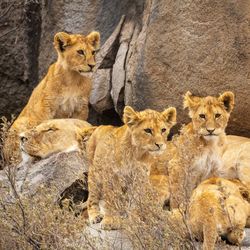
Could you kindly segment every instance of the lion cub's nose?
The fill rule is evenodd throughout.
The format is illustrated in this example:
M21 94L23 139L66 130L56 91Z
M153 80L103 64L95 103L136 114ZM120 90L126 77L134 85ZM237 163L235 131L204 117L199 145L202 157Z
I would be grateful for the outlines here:
M29 139L22 134L20 136L20 137L21 142L25 142Z
M214 129L207 129L207 131L211 134L216 130Z
M155 144L158 148L159 150L163 145L164 144L155 143Z
M88 66L89 66L92 71L95 66L95 65L88 64Z

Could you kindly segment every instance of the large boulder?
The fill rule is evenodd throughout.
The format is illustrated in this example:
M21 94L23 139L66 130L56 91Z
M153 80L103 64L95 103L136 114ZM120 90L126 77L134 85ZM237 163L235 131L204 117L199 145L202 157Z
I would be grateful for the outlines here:
M61 199L72 199L76 204L86 201L88 196L87 183L87 177L88 167L86 159L84 156L77 152L71 152L69 153L58 153L51 156L49 158L43 159L34 163L22 163L15 167L8 167L0 171L0 194L2 198L5 197L11 200L15 195L14 189L20 196L32 197L40 195L42 190L49 190L53 196L54 200L61 202Z
M40 4L36 1L25 1L14 0L10 1L1 1L0 6L0 20L1 24L0 47L1 54L0 61L0 94L1 98L0 109L0 117L3 115L10 117L11 113L17 115L21 110L25 104L34 86L34 82L37 82L38 78L38 60L39 50L40 18Z

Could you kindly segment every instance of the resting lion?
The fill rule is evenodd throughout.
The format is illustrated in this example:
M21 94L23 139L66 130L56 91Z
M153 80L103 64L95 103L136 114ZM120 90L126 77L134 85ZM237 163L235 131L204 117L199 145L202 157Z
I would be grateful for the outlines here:
M235 136L229 135L231 136L227 136L227 144L224 150L222 158L223 158L224 166L224 173L222 176L226 178L235 178L239 179L245 184L250 186L250 138Z
M62 32L57 33L54 38L54 46L58 54L57 62L51 65L46 76L33 91L31 96L27 104L14 122L10 129L8 138L5 143L4 154L7 162L18 162L20 159L20 152L18 148L18 134L37 125L45 120L57 118L74 118L86 120L88 116L88 101L91 89L91 82L87 72L91 72L96 63L95 60L95 51L99 48L100 38L100 33L93 31L89 35L85 36L77 34L72 34L72 35Z
M116 229L120 227L120 218L113 208L116 200L107 200L106 198L113 189L118 189L118 185L114 184L122 182L124 178L130 169L135 169L139 168L144 170L144 172L149 172L152 162L156 160L158 156L166 150L166 143L170 128L176 123L176 109L172 107L165 110L161 113L150 109L140 112L133 111L132 107L125 106L123 118L125 124L121 127L105 126L98 127L94 132L87 143L87 155L90 162L88 182L89 187L88 212L90 223L101 223L103 229ZM124 187L122 187L119 196L121 199L122 192L126 192L129 179L125 179ZM105 202L104 211L99 210L103 208L100 201Z
M231 243L237 245L241 245L245 235L244 229L247 221L250 215L250 197L249 188L237 180L229 180L221 178L210 178L210 179L203 181L193 192L188 205L186 216L184 217L184 213L183 209L175 209L170 212L169 211L170 221L174 219L178 226L182 225L183 231L188 230L184 224L182 219L186 218L186 222L193 237L199 240L203 240L203 250L213 250L217 239L221 236L227 239Z
M65 152L78 151L84 153L86 149L86 142L95 129L97 127L92 127L88 122L76 119L51 119L43 122L29 130L20 134L20 145L23 162L32 161L37 159L46 158L55 153L61 152Z
M184 98L184 108L188 108L190 117L192 121L182 129L181 134L173 140L172 158L168 163L170 198L170 204L171 208L175 208L184 201L188 201L192 191L200 182L210 177L216 176L220 176L224 165L222 160L222 156L226 141L225 129L227 125L231 111L233 110L234 104L234 94L231 92L226 92L217 97L208 96L204 97L193 96L190 92L187 92Z

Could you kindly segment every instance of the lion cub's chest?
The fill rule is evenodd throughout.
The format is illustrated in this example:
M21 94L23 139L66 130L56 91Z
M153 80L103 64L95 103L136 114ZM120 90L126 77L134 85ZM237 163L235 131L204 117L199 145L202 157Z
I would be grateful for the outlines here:
M65 118L65 117L69 118L74 117L74 114L78 113L88 105L88 101L85 96L84 98L83 96L76 93L68 93L64 95L58 97L58 109L56 112L56 118Z
M222 169L223 165L221 154L215 150L211 149L206 149L201 152L201 153L194 161L192 165L193 172L196 173L197 177L198 175L200 180L201 181L215 175L220 172L220 169Z

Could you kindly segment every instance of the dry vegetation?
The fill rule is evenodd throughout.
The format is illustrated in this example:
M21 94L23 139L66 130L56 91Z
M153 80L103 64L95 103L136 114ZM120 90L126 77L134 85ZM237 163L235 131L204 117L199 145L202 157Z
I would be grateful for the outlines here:
M116 239L111 239L107 233L104 237L99 229L88 227L88 221L86 217L86 213L77 216L69 205L72 201L66 200L63 202L64 206L60 206L53 195L53 186L49 189L41 188L35 196L31 197L22 195L17 192L15 180L15 176L17 172L15 167L8 166L2 171L8 176L9 186L8 190L4 190L0 182L0 249L92 249L128 249L128 246L132 249L198 249L197 243L193 238L186 223L186 213L183 211L183 224L181 225L170 219L168 212L162 209L162 206L157 199L157 195L150 185L147 174L140 166L128 166L125 173L120 174L112 172L112 168L108 171L104 179L110 191L106 195L105 200L112 203L113 209L123 217L120 243L117 246ZM4 119L2 124L1 135L1 147L4 140L6 132L10 124ZM113 177L119 174L119 178Z
M1 195L0 202L0 249L94 249L98 248L107 249L113 248L111 242L92 234L89 230L85 230L87 226L87 220L82 215L78 216L68 208L68 204L64 208L60 208L53 195L53 187L49 190L40 188L42 189L33 197L23 196L17 192L15 180L16 168L12 166L6 166L2 172L8 175L9 185L9 190L4 190L0 185L0 191ZM187 240L177 233L178 229L175 225L168 223L167 212L162 210L162 206L157 202L156 195L149 184L147 174L139 167L133 166L128 168L127 173L122 175L117 181L113 181L114 172L109 172L105 177L111 191L108 194L107 200L115 201L114 208L122 214L124 219L122 224L124 239L121 240L127 241L136 249L162 249L168 246L172 246L178 249L184 249L192 248L192 242ZM4 141L5 136L10 123L3 119L1 131L1 148ZM2 168L5 162L2 160ZM5 195L10 192L12 195Z

